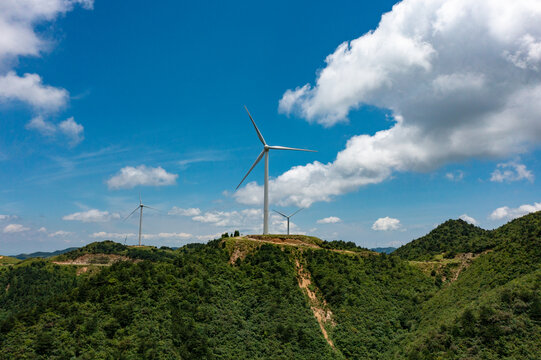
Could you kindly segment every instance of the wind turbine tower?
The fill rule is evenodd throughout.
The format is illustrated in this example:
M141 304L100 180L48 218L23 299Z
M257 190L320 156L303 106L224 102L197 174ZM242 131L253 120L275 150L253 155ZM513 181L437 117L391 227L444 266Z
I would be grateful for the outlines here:
M294 216L296 214L302 210L304 209L302 208L288 216L278 211L274 210L273 211L286 218L287 220L287 235L290 235L290 218Z
M160 210L158 210L149 206L143 204L141 198L141 194L140 197L140 204L123 220L125 221L126 220L133 214L138 210L140 211L139 231L138 237L139 239L139 246L141 246L142 225L143 212L143 208L147 208L158 211Z
M261 133L255 123L251 115L245 105L246 111L248 114L257 134L257 135L263 146L263 149L249 170L239 184L236 189L237 190L249 174L257 164L261 160L264 155L265 159L264 182L264 207L263 211L264 215L264 219L263 234L268 234L269 201L268 197L269 167L269 150L291 150L296 151L317 152L313 150L295 148L280 146L269 146L265 141Z

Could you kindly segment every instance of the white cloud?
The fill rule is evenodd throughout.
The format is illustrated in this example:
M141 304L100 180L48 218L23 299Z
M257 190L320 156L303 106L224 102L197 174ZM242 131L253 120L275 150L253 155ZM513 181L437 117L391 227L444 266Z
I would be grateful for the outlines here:
M464 178L464 174L463 171L459 170L456 170L458 171L446 173L445 176L448 180L453 181L460 181Z
M103 232L96 232L90 235L93 238L113 239L124 239L127 237L132 237L137 235L133 233L111 233L105 232L101 231Z
M380 218L376 220L372 226L372 229L378 231L389 231L398 230L401 226L400 222L398 219L387 217L383 217L385 218Z
M0 221L12 219L10 218L14 218L14 216L4 214L0 214Z
M335 52L327 57L325 68L318 72L317 83L286 91L280 103L279 111L296 114L327 127L346 120L349 112L365 105L389 109L394 121L390 128L371 135L353 136L333 162L325 164L317 162L293 168L270 181L271 200L280 205L308 206L317 201L330 201L334 196L353 191L364 185L379 183L390 178L394 172L427 172L449 163L455 163L473 158L499 158L527 151L541 142L541 73L536 48L541 39L541 2L524 0L510 2L487 0L450 0L442 1L420 0L404 0L383 16L377 29L337 48ZM235 194L236 201L245 204L259 204L262 200L262 188L252 181ZM514 55L528 63L526 67L517 66L506 54ZM527 36L533 37L533 41L521 42Z
M161 167L152 168L144 165L141 165L136 167L127 166L121 169L118 174L110 178L107 182L109 188L111 189L132 188L136 186L158 186L175 185L178 175L169 173Z
M47 231L48 230L44 227L42 227L37 230L37 231L41 233L46 233Z
M188 239L193 237L193 235L188 233L182 233L184 232L178 233L171 233L161 232L163 233L153 234L141 234L142 238L147 239Z
M3 232L6 233L15 233L22 232L30 230L28 227L24 227L23 225L19 224L8 224L8 225L4 227Z
M220 238L222 234L220 233L215 233L217 234L203 235L199 235L195 236L196 239L202 241L208 240L219 239Z
M120 214L116 213L110 213L107 211L101 211L96 209L92 209L87 211L81 212L76 212L72 214L66 215L61 219L69 221L94 222L106 222L112 220L121 218Z
M185 209L174 206L168 213L170 215L190 216L191 217L196 216L201 214L201 210L198 208L187 208Z
M255 224L258 228L263 218L262 210L258 209L245 209L240 211L212 211L196 216L192 217L192 220L199 222L211 224L217 226L232 226L254 228Z
M21 77L16 75L12 70L6 74L0 76L0 100L7 101L18 100L29 104L35 108L42 110L55 110L62 107L67 103L69 93L65 90L42 84L42 80L40 76L36 74L25 74Z
M162 233L150 234L144 234L146 233L141 234L142 239L148 239L146 240L153 239L186 239L195 238L192 234L181 232L178 233L174 232L160 232ZM126 237L130 238L132 237L136 237L139 235L132 233L111 233L101 231L103 232L96 232L90 235L92 238L107 239L125 239Z
M17 64L19 56L38 56L44 51L51 47L52 42L39 36L36 30L37 26L46 22L52 21L57 17L70 11L77 3L88 9L92 8L93 0L59 0L45 1L23 0L1 0L0 5L0 52L0 101L20 101L28 104L36 109L48 111L55 110L64 106L68 99L68 92L64 89L43 84L41 77L37 74L31 74L27 73L22 76L17 75L11 68Z
M339 217L329 216L331 217L324 218L317 220L317 223L320 224L331 224L341 222L341 220Z
M257 233L262 231L263 223L263 213L261 209L256 209L250 208L237 211L209 211L197 216L192 217L193 221L209 224L219 227L230 228L234 228L239 230ZM276 233L285 232L287 227L285 219L281 216L276 214L270 214L269 221L269 231L272 233ZM290 220L290 230L300 234L300 232L297 225Z
M463 220L465 220L464 221L473 225L478 225L478 222L474 218L467 215L467 214L463 214L458 218Z
M74 146L80 143L84 138L83 134L84 128L82 125L75 122L73 117L71 117L58 124L58 128L69 140L69 145Z
M526 168L524 164L517 163L512 161L513 162L502 163L498 164L496 169L492 172L490 181L497 182L510 182L517 181L525 179L531 182L535 181L534 180L534 176L532 172Z
M68 140L68 144L72 147L80 143L84 138L83 131L84 133L84 128L82 125L75 122L73 116L61 122L57 125L43 119L44 118L40 115L33 118L30 122L25 125L26 129L31 130L37 131L44 136L53 137L59 132L66 136Z
M50 237L62 237L66 236L71 235L74 233L72 232L60 230L55 232L54 232L48 235Z
M26 129L30 130L34 130L45 136L52 136L56 133L57 129L55 125L50 122L44 120L42 116L38 116L33 118L30 122L25 125Z
M541 209L541 203L534 203L533 205L527 204L522 205L517 208L510 208L506 206L495 209L490 216L491 220L512 219L518 218L530 213L540 211Z

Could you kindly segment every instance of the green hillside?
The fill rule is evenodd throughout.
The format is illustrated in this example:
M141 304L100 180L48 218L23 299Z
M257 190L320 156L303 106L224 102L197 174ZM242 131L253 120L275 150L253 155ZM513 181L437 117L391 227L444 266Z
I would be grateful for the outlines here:
M489 236L490 232L468 223L460 219L456 220L448 220L434 229L428 234L418 239L412 241L394 251L393 254L397 255L404 259L413 260L431 260L435 255L444 254L448 257L452 257L457 253L479 253L494 246L493 238Z
M1 256L0 254L0 266L10 266L15 264L19 262L19 259L18 259L14 257L6 256Z
M49 259L29 259L0 269L0 359L373 359L538 359L541 346L541 213L533 213L489 232L458 221L447 221L401 254L380 254L341 241L325 242L313 237L272 235L223 238L204 244L191 244L178 249L147 247L128 247L111 241L97 242ZM465 262L449 259L448 264L457 264L461 268L445 281L430 271L435 255L453 251L460 260L459 250L477 253ZM444 245L445 238L453 246Z
M463 271L457 281L435 293L433 297L420 306L420 320L419 327L403 344L412 358L436 358L435 353L452 358L465 358L469 357L488 358L513 358L520 359L537 358L539 353L531 349L538 349L541 344L541 295L540 291L541 247L541 211L515 220L493 231L490 235L497 245L494 249L480 256L467 269Z

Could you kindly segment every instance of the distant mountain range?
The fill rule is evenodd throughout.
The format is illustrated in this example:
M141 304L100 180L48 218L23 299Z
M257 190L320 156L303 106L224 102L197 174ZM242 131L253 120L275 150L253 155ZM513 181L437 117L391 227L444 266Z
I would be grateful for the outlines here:
M51 252L36 252L28 254L22 253L24 254L12 255L11 257L17 258L18 259L23 260L31 258L47 258L58 255L66 253L74 250L78 248L76 247L71 247L61 250L59 250Z
M380 253L384 253L389 254L396 250L398 248L392 247L377 247L375 248L371 248L370 250Z

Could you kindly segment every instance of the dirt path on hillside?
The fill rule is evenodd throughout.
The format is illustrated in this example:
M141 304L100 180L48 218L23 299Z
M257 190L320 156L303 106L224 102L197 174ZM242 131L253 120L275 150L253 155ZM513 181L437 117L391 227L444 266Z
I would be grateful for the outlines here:
M321 300L317 297L316 292L311 289L312 282L311 281L311 276L309 272L303 268L298 259L295 259L295 265L297 273L297 278L299 286L307 295L309 299L311 309L320 327L322 333L325 339L332 348L336 349L326 330L325 326L334 326L335 324L332 319L332 314L325 300Z
M250 240L252 241L265 243L269 243L277 245L286 245L298 247L307 247L317 249L321 249L321 247L317 245L303 242L299 240L291 239L280 239L278 238L266 240L253 238L251 237L245 237L244 239Z
M132 259L125 256L118 255L114 254L85 254L73 260L61 261L53 261L52 264L63 265L91 266L109 266L117 262L122 261L128 261L137 262Z
M378 255L378 253L370 251L366 251L360 252L348 250L333 249L329 249L323 248L315 244L306 243L300 240L292 239L280 239L278 238L266 240L249 237L244 237L244 239L256 242L268 243L276 245L285 245L299 247L306 247L314 249L323 250L328 250L339 253L357 255L365 256L374 255Z

